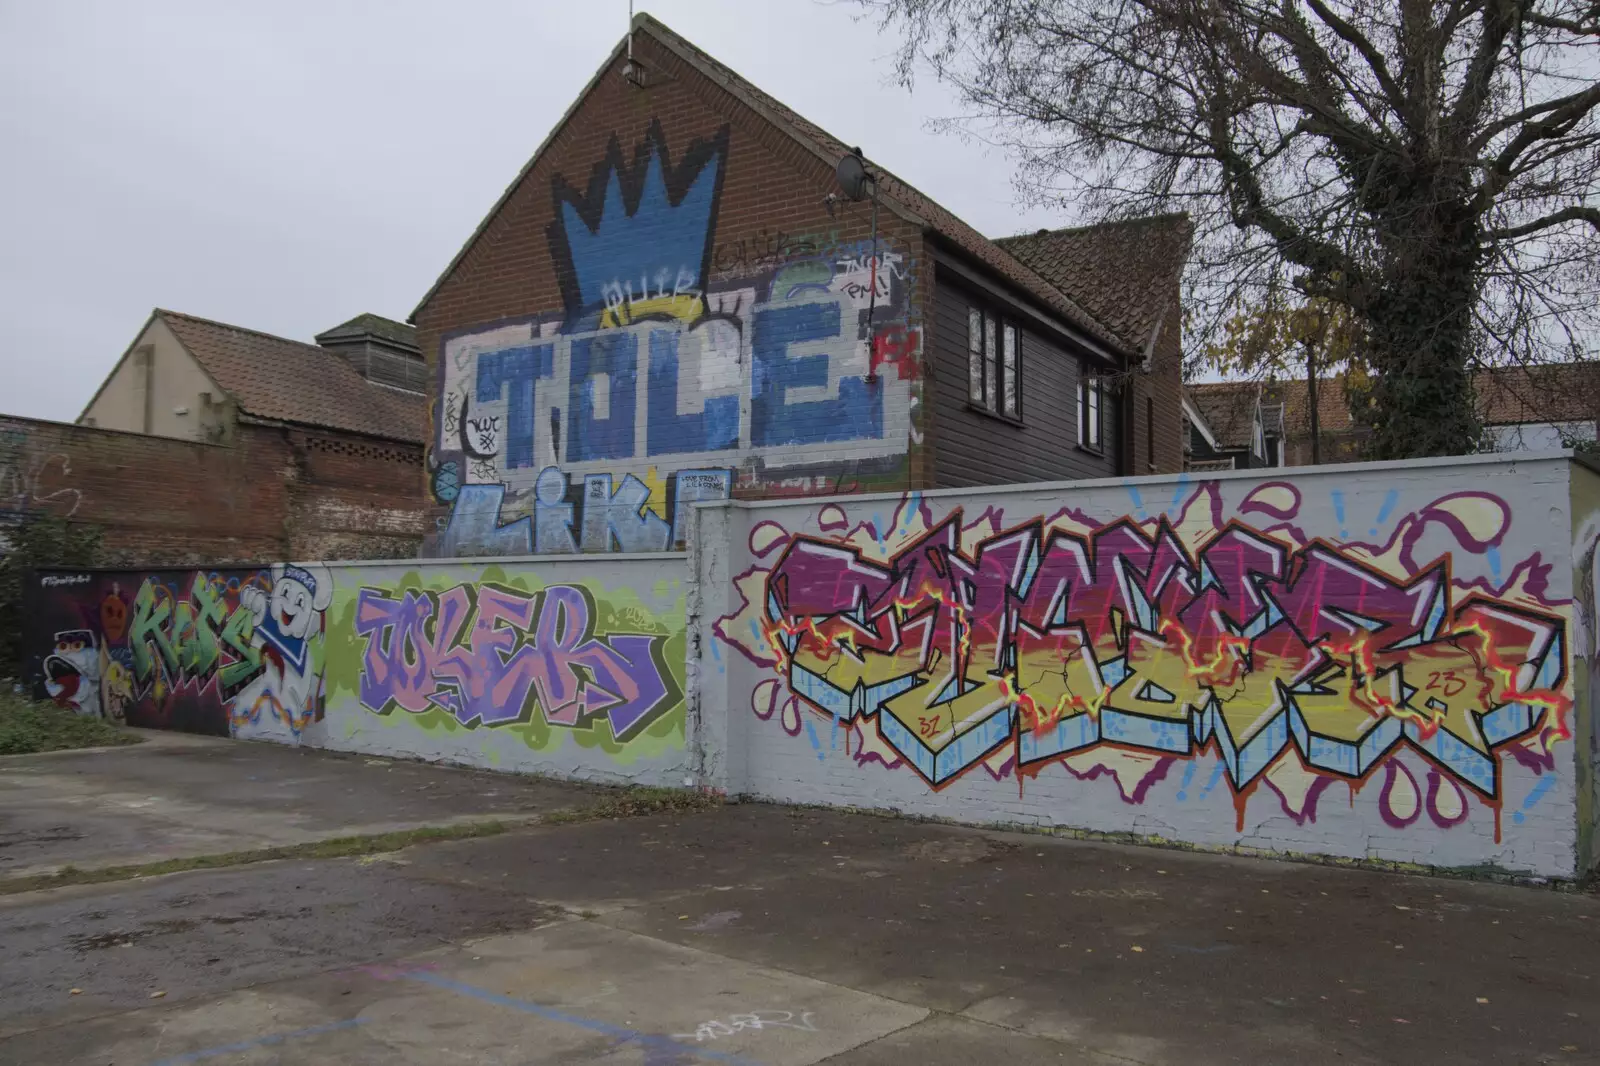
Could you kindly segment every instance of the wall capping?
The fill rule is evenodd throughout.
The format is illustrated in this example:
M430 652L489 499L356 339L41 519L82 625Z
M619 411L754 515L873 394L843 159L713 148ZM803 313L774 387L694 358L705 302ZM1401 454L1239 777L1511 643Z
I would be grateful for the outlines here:
M1380 462L1328 464L1311 467L1258 468L1215 472L1146 475L1070 481L1029 482L990 486L918 490L917 494L927 500L974 494L1011 496L1054 491L1075 491L1109 487L1185 486L1214 481L1255 480L1270 481L1348 475L1353 472L1445 468L1464 465L1542 465L1570 459L1600 474L1600 462L1581 459L1571 449L1540 453L1519 453L1513 458L1501 453ZM696 502L695 507L729 507L754 510L792 506L804 498L786 498L773 500L745 499ZM818 505L833 501L846 502L897 500L907 494L898 492L879 492L840 497L815 497Z

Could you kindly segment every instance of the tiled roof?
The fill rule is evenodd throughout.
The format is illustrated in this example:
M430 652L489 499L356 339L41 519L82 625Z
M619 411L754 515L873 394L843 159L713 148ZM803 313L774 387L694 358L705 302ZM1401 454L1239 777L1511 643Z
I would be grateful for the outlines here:
M1310 412L1308 383L1304 378L1279 380L1265 386L1265 395L1284 406L1284 427L1286 435L1292 439L1308 438L1310 433ZM1345 392L1343 374L1318 378L1317 399L1320 431L1324 433L1341 432L1351 429L1353 424Z
M1600 413L1600 363L1568 363L1477 371L1472 378L1481 416L1487 425L1595 420Z
M1260 399L1261 388L1256 382L1224 382L1219 383L1192 384L1187 387L1194 403L1222 449L1249 448L1253 446L1255 412Z
M1569 363L1474 371L1472 378L1480 417L1486 425L1499 425L1596 420L1600 415L1600 363ZM1222 434L1209 405L1215 405L1224 420L1229 409L1221 397L1250 395L1259 389L1265 403L1282 404L1285 435L1292 440L1310 439L1310 415L1307 382L1301 377L1260 384L1248 381L1189 385L1190 392L1215 432ZM1366 428L1354 424L1347 399L1343 374L1319 378L1318 389L1319 427L1323 434L1364 433Z
M944 238L1097 340L1131 351L1138 347L1134 341L1117 335L1077 302L994 241L988 239L907 182L876 164L871 164L881 198L897 202ZM852 148L761 90L729 68L648 15L639 14L634 24L653 36L733 94L745 99L791 136L811 143L832 166Z
M1138 352L1144 336L1124 336L1097 317L1078 300L1075 290L1069 294L996 242L983 236L909 183L874 163L872 167L883 207L928 231L975 259L1012 286L1099 343L1130 354ZM793 111L649 15L641 13L633 17L632 30L645 33L747 105L832 167L851 149L846 144ZM485 231L488 224L521 183L559 131L558 125L420 302L413 320ZM622 52L621 43L602 68L602 74ZM561 123L575 112L575 104ZM1099 285L1082 286L1098 291Z
M1262 419L1264 430L1269 435L1274 434L1283 435L1286 427L1285 416L1285 405L1280 401L1274 401L1265 396L1262 405Z
M245 414L267 419L342 430L407 442L424 442L428 423L425 396L370 383L337 354L319 347L205 319L160 309L156 313L183 345Z
M1172 311L1180 277L1187 258L1193 227L1186 214L1177 213L1152 216L1083 227L1049 230L994 241L1079 303L1105 325L1133 345L1143 345L1158 322Z
M370 335L416 352L418 346L415 327L371 313L365 313L316 335L315 339L319 344L325 341Z

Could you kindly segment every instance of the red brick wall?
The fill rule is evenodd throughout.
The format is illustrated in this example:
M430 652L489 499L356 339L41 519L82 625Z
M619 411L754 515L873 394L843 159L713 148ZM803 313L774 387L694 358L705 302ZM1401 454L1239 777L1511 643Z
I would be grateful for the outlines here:
M27 512L42 512L101 527L109 564L149 566L295 559L413 556L421 538L420 447L367 441L338 434L309 434L277 427L240 425L237 444L222 446L60 423L0 416L0 523L14 522Z
M369 439L351 435L305 430L272 430L248 427L261 436L275 432L282 435L296 475L288 487L289 512L287 522L291 560L328 560L417 557L424 530L425 487L421 446Z
M560 317L566 302L562 273L552 254L553 183L558 177L583 192L614 137L630 163L647 143L652 124L659 122L674 168L695 141L711 141L726 126L728 145L714 218L714 250L706 285L712 294L805 257L826 261L830 249L868 240L871 233L868 203L839 205L831 216L823 198L838 191L831 161L822 161L644 33L635 37L635 53L649 74L646 89L624 82L620 60L602 73L591 93L555 135L535 167L523 175L477 239L416 315L421 350L433 366L451 336L506 320ZM787 476L784 464L766 461L771 456L716 457L705 465L734 468L734 495L748 496L861 489L902 489L924 484L919 380L893 415L914 428L900 433L897 456L867 464L842 456L831 462L828 448L812 448L820 462L788 464L808 476ZM435 377L431 470L452 462L476 475L465 480L507 486L499 522L510 523L513 495L521 499L519 514L533 514L533 479L546 464L569 466L571 444L551 445L533 461L480 463L456 448L455 397L471 394L471 377L462 386ZM899 281L896 346L912 334L904 374L920 378L921 307L931 288L932 263L925 263L920 230L883 209L878 213L881 246L904 257ZM641 445L633 467L619 461L617 473L663 481L671 478L670 464L655 470ZM447 515L455 482L453 474L434 513ZM673 513L659 488L651 503L670 521ZM534 421L534 433L551 437L542 408ZM647 388L643 354L638 369L640 404ZM655 235L643 227L631 236L645 246ZM574 534L585 532L580 515L573 520ZM585 500L567 497L580 513ZM571 477L582 490L582 469ZM560 412L564 429L572 411Z

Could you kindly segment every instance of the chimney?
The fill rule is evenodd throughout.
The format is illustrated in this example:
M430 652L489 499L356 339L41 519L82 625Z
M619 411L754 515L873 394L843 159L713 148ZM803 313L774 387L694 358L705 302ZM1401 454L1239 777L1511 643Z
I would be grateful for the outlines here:
M415 328L368 312L315 336L316 344L344 360L366 379L377 384L418 393L426 391L426 368L416 341Z

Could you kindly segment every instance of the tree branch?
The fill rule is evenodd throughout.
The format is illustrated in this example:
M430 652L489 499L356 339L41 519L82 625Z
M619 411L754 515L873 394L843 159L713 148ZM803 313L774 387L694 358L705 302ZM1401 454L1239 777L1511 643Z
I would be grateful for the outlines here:
M1573 221L1587 222L1600 235L1600 208L1574 205L1521 225L1485 231L1485 237L1492 241L1502 241L1511 240Z
M1355 27L1332 11L1320 0L1307 0L1308 5L1326 25L1360 53L1373 72L1395 112L1403 113L1405 97L1392 75L1384 58L1370 40Z

